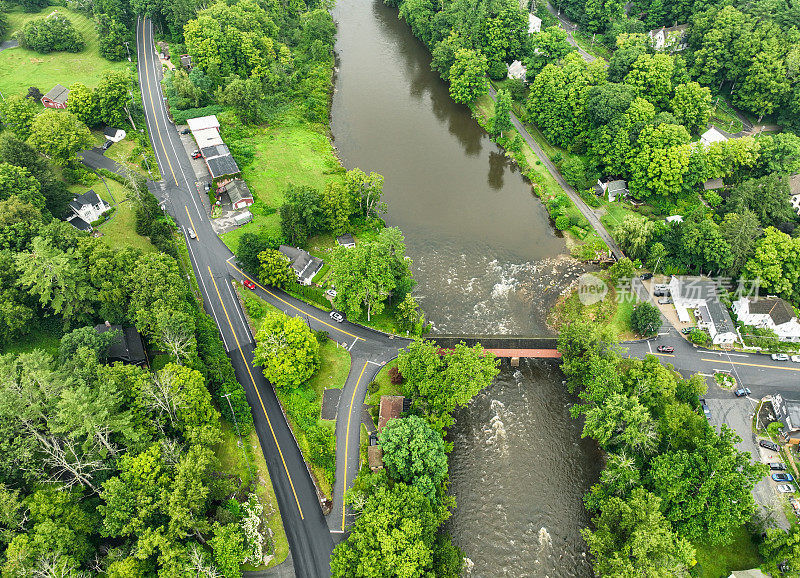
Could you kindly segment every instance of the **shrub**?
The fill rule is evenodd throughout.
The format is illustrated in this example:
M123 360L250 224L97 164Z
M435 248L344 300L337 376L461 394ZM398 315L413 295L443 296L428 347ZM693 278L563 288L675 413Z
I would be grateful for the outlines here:
M562 215L557 216L555 220L555 224L556 228L563 231L567 229L571 226L570 219L567 215Z
M335 439L333 433L329 428L319 425L315 425L306 432L306 436L309 446L309 459L315 464L325 469L329 481L332 485L335 480Z
M370 382L367 388L368 393L370 394L374 394L378 391L379 387L379 384L375 381L371 381L373 382Z
M565 159L561 165L561 172L567 182L577 189L585 188L586 184L586 175L584 162L579 158L575 156Z
M690 332L688 337L691 342L698 345L706 345L710 339L709 334L704 331L700 329L695 328Z
M69 19L57 13L55 13L45 18L31 20L25 24L16 36L20 46L45 54L57 51L80 53L85 47L85 43L79 32L75 28Z
M397 366L394 366L389 369L388 374L389 374L390 382L394 385L398 385L402 384L404 379L401 372Z
M631 315L631 326L634 332L645 337L653 335L657 332L661 324L661 317L659 309L650 303L645 302L637 305L634 309Z
M489 63L488 72L489 77L493 80L502 80L508 76L508 70L506 64L502 61L496 61L494 60Z

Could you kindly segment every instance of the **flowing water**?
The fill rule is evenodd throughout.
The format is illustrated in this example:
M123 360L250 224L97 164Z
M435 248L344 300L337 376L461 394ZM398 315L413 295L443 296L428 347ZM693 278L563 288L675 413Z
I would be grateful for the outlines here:
M469 109L451 101L446 84L430 68L430 55L397 17L397 11L378 0L338 0L333 13L338 25L336 91L333 98L331 128L339 154L346 167L378 172L385 176L384 197L388 204L387 222L402 229L418 286L414 292L437 333L547 335L546 313L561 291L585 269L567 256L565 243L551 228L546 210L532 194L530 187L471 117ZM456 416L451 464L452 490L460 504L448 527L469 559L473 576L582 576L589 572L578 529L588 523L580 497L597 477L598 455L591 445L581 441L578 427L568 416L568 402L556 365L535 361L515 372L504 370L492 386Z

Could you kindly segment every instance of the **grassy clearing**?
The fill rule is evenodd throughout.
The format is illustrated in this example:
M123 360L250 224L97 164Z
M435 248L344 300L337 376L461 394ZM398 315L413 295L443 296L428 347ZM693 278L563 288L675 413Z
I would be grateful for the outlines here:
M734 112L732 108L722 96L716 98L715 106L713 107L710 122L720 129L730 133L738 133L744 129L743 124L739 118Z
M255 480L255 491L264 507L262 518L264 525L272 530L275 556L268 566L260 566L244 565L243 570L262 570L276 565L285 560L289 550L288 543L282 523L277 502L262 450L256 433L252 432L243 439L244 444L240 446L238 436L232 425L221 419L222 440L215 447L215 453L220 462L223 471L241 479L244 487Z
M594 43L592 40L592 35L578 30L576 30L572 35L578 45L587 52L594 56L608 61L612 56L613 52L605 46L596 41L596 37Z
M35 84L44 94L58 83L67 86L79 81L92 88L96 87L103 74L110 70L133 69L133 65L125 61L117 63L113 63L102 58L98 52L98 37L93 20L68 8L49 6L37 13L29 14L16 9L7 14L12 34L30 20L45 17L55 10L69 18L85 40L86 46L81 53L58 52L49 54L40 54L20 47L0 52L0 91L6 96L17 94L26 94L29 87Z
M596 303L586 305L581 302L576 289L570 293L561 297L551 311L548 320L548 325L557 330L573 321L582 320L591 320L611 330L620 341L637 338L631 329L631 313L638 300L626 299L618 302L615 288L611 287L604 299ZM596 275L610 285L609 281L605 272L597 272Z
M160 173L151 148L145 150L138 146L137 142L127 136L121 141L113 144L103 155L113 160L139 174L144 177L155 181L160 180ZM146 153L150 169L150 172L141 165ZM101 131L93 131L94 134ZM104 141L105 137L100 133Z
M389 370L393 367L397 367L397 361L393 360L383 367L379 372L373 382L379 386L371 393L369 388L365 400L365 404L371 406L370 412L373 416L374 421L377 423L381 395L402 395L401 386L392 384L389 377Z
M254 214L252 221L232 231L220 235L221 240L226 244L231 251L235 253L238 249L239 240L244 233L257 233L263 231L274 236L280 236L280 230L279 217L277 213L269 215L264 215Z
M763 561L749 532L743 526L736 531L732 544L721 546L695 544L698 574L702 578L726 578L733 571L750 569L758 567Z
M116 209L110 219L95 229L102 234L102 240L114 249L120 250L127 247L131 247L146 252L154 252L155 248L148 238L137 234L135 228L135 210L133 204L128 198L128 191L124 186L110 179L104 179L105 183L97 183L93 188L101 197L110 202L112 194L116 204Z

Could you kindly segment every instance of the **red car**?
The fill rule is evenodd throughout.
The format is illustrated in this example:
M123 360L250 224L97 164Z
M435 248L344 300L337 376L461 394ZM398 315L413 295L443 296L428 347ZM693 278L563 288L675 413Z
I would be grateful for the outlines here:
M193 152L191 156L194 159L198 159L202 157L202 153L198 150L197 150Z
M252 280L248 279L244 279L242 283L244 287L245 287L253 291L256 287L255 283Z
M659 352L666 353L673 353L674 351L674 347L662 345L657 347L657 351Z

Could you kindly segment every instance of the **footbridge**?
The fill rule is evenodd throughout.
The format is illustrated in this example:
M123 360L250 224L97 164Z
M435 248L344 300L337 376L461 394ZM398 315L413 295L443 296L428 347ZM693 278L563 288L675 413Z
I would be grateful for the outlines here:
M552 337L507 336L476 335L430 335L425 338L432 340L442 349L452 349L457 344L462 342L469 347L479 343L488 351L502 358L560 358L560 354L557 350L557 339Z

